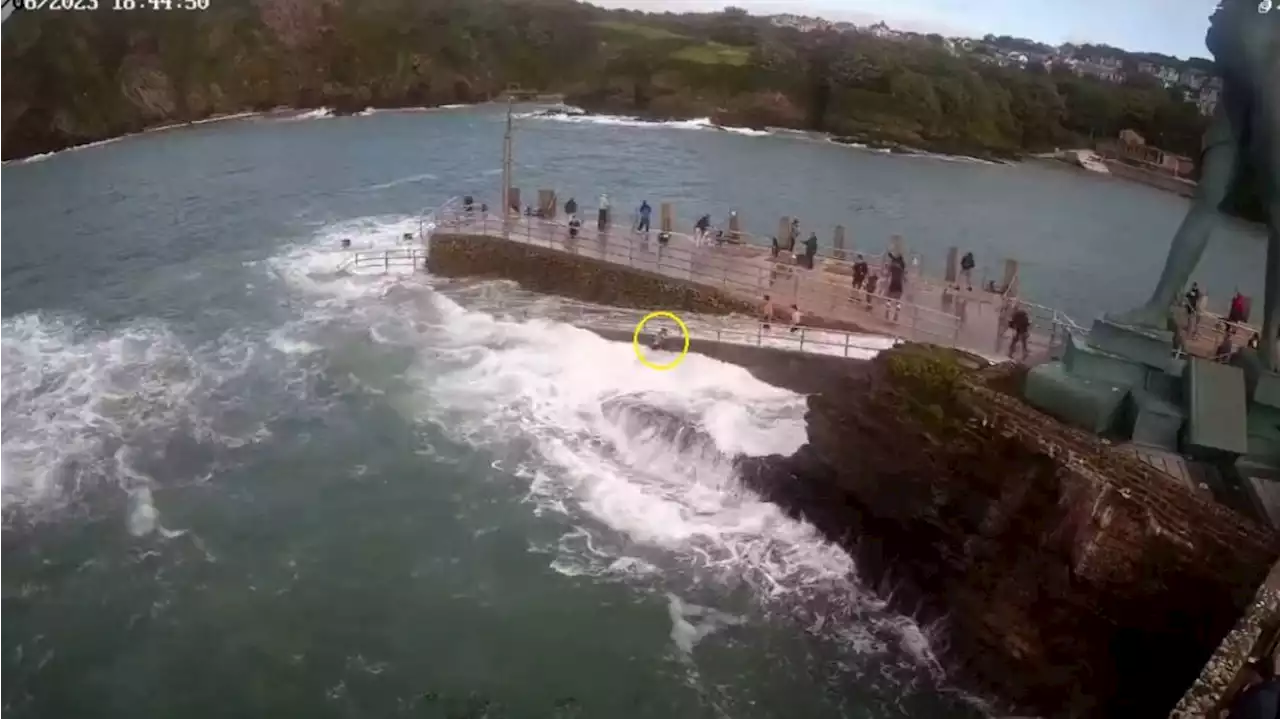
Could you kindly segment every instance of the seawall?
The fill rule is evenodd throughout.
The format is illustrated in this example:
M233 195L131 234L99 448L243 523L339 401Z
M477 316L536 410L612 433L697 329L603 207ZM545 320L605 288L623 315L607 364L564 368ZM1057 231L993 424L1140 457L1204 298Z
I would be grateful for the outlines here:
M1194 195L1196 184L1164 173L1133 166L1117 160L1105 159L1105 164L1113 176L1147 185L1175 193L1188 198Z
M755 306L708 287L596 259L482 235L441 233L432 236L428 250L428 264L433 274L444 277L490 276L513 280L527 290L620 307L709 314L756 313Z

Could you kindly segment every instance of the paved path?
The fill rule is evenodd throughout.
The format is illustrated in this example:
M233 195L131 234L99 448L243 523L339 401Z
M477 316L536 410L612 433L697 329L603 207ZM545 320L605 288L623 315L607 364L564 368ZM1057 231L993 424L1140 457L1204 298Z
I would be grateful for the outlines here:
M526 217L513 218L505 229L500 218L487 214L456 212L440 217L437 230L499 237L618 264L719 289L737 298L760 306L769 294L781 319L790 319L790 306L795 303L805 315L807 325L871 333L962 348L984 356L1004 356L1009 338L999 331L1002 297L980 290L960 291L958 304L938 281L910 271L900 308L881 295L868 298L852 289L849 263L820 257L812 270L782 259L774 260L768 249L752 245L701 243L675 232L666 246L657 242L657 232L641 233L615 226L600 232L594 225L583 225L577 238L571 238L565 223ZM1031 343L1033 359L1047 355L1053 320L1030 307L1034 326Z

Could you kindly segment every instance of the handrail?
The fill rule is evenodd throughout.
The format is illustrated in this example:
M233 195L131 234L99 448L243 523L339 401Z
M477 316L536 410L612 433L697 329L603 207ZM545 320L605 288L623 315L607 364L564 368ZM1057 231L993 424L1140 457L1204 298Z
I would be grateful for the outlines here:
M723 286L727 274L730 284L740 284L746 289L767 291L771 288L760 284L766 277L773 281L771 287L777 289L779 280L790 279L794 285L804 278L806 286L820 286L832 295L825 299L838 301L847 300L852 291L847 277L829 272L778 262L767 268L754 267L747 271L730 266L738 259L730 255L719 255L698 251L708 247L705 240L700 246L691 236L676 232L670 233L672 241L664 246L656 242L657 232L652 230L647 236L629 228L619 230L613 225L602 233L593 226L584 225L576 242L583 243L601 238L609 246L626 246L628 258L634 262L636 248L642 248L642 254L662 254L657 263L659 267L690 271L693 262L718 271L716 278ZM580 254L579 247L568 235L568 227L564 222L514 215L507 224L508 229L536 244L542 244ZM502 227L502 218L493 215L476 212L472 217L448 218L441 226L452 228L478 227L485 235ZM954 314L912 303L905 299L900 302L904 308L911 306L918 307L921 314L931 317L935 321L950 324L955 318ZM605 257L622 257L625 253L607 247L600 253ZM726 243L721 249L730 253L743 246ZM692 245L695 249L680 247L677 239ZM670 262L662 262L663 258L683 262L678 266ZM752 247L762 255L768 249ZM883 294L877 293L874 297L888 300ZM658 250L650 251L651 246L657 246Z
M340 271L355 268L381 267L384 271L389 271L391 267L405 267L416 268L424 265L429 256L425 247L398 247L373 250L358 250L351 253L347 259L338 267Z
M886 337L810 327L802 325L793 327L784 323L764 323L756 321L744 321L742 327L724 327L702 320L685 320L691 340L713 341L720 344L731 344L850 358L852 353L883 351L904 341L899 337ZM592 317L597 308L574 306L577 315L570 323L588 329L618 330L630 333L647 313L640 311L627 311L609 310L610 317ZM504 309L519 309L527 303L520 302L510 305L500 302L498 306ZM528 308L524 307L523 315L528 317ZM769 346L775 343L792 346Z
M920 272L911 272L903 298L895 300L884 295L888 283L879 283L880 291L870 297L851 283L852 260L819 254L823 264L811 270L802 265L768 259L769 247L751 243L752 234L739 230L736 241L714 242L709 236L701 242L682 232L669 232L667 244L655 242L661 231L638 232L632 225L609 224L601 231L592 217L580 224L577 238L570 238L567 221L509 212L505 214L482 211L479 203L467 208L453 198L436 210L422 215L420 236L425 244L435 232L449 231L510 239L712 287L750 303L761 302L767 293L779 308L795 302L809 315L825 316L866 328L867 334L910 339L965 349L992 358L989 341L994 340L996 354L1002 354L1006 323L999 320L992 339L987 340L987 325L969 326L963 306L996 307L1007 304L1004 295L971 295L947 310L917 303L912 299L935 292L946 292L948 286ZM1034 330L1028 341L1033 355L1050 354L1067 333L1084 332L1070 317L1049 308L1019 301L1032 314ZM856 256L858 249L844 248L844 257ZM876 253L861 253L875 266Z
M869 312L885 312L896 305L902 322L886 330L872 330L889 336L905 326L911 335L946 345L956 345L961 331L961 320L957 315L910 302L909 297L896 301L880 293L867 297L865 291L854 292L851 284L837 283L827 277L828 273L780 263L762 267L744 268L732 255L709 252L686 235L671 233L671 241L666 245L656 242L657 233L639 234L629 228L613 233L612 227L603 233L591 226L582 226L578 238L569 238L566 224L540 218L511 215L505 225L500 217L477 211L467 216L442 216L439 227L463 230L473 228L483 235L514 235L532 244L627 265L637 269L723 288L758 303L766 293L772 295L777 305L793 299L811 313L819 313L814 308L834 309L855 302L870 302ZM682 248L680 244L694 245L692 249ZM724 248L728 254L735 248Z

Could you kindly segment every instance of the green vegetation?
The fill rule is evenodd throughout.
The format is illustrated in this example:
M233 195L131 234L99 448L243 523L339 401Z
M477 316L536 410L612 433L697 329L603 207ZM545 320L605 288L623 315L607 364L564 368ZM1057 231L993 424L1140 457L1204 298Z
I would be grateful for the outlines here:
M632 22L612 21L602 21L595 24L601 28L625 36L630 36L636 39L651 41L672 40L687 40L687 37L662 28L648 26Z
M750 57L750 49L725 45L718 43L710 42L703 44L684 47L672 54L672 59L678 61L714 65L722 64L736 66L746 65Z
M657 14L606 10L569 0L221 0L200 13L117 13L105 8L95 12L18 14L3 24L3 139L6 158L43 152L154 126L249 110L329 106L338 110L473 102L495 97L511 86L566 94L569 101L593 110L661 117L710 116L723 124L791 127L825 131L859 141L893 143L942 151L1005 157L1062 147L1080 147L1130 127L1164 149L1195 156L1206 120L1177 93L1148 82L1113 85L1059 71L999 67L988 54L951 52L937 35L883 40L866 34L784 29L734 8L715 14Z

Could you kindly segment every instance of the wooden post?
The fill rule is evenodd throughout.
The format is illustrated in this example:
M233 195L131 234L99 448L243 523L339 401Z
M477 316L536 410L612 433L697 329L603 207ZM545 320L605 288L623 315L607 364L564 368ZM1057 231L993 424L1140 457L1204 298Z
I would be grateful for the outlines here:
M742 241L740 227L740 221L736 211L732 211L729 216L728 221L728 239L730 242L739 243Z
M662 202L660 208L660 231L667 233L673 232L674 223L673 212L673 208L670 202Z
M513 208L517 214L521 214L523 205L522 207L520 192L519 188L515 187L508 188L509 207L505 210L509 213Z
M557 212L557 200L555 191L548 189L540 189L538 192L538 208L541 212L543 217L549 219L555 219Z
M839 260L846 260L845 241L845 228L840 224L835 227L833 238L833 258Z
M896 234L891 236L889 246L889 250L893 253L903 257L905 260L905 245L903 237Z
M1003 283L1000 288L1005 295L1011 297L1018 297L1018 262L1013 259L1006 259Z
M944 274L944 280L949 284L954 284L958 282L958 258L959 256L958 247L952 245L948 250L947 255L946 268Z
M784 250L792 250L789 246L791 243L791 218L787 216L783 216L779 222L777 237L778 244Z

